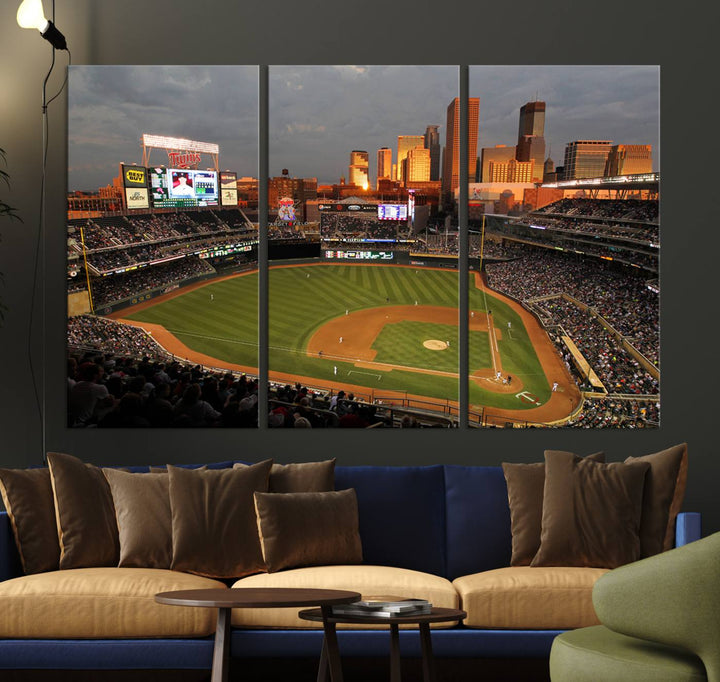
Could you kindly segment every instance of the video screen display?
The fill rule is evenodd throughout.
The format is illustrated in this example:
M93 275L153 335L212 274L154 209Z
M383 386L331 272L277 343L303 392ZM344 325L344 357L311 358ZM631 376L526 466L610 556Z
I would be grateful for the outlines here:
M396 221L407 220L408 212L408 208L407 204L378 204L378 219L383 220L392 220Z
M156 167L149 169L152 202L154 207L178 207L211 206L218 205L218 179L216 171L205 171Z
M237 174L234 172L225 171L220 173L221 204L224 206L238 206L237 181Z
M326 259L357 260L394 260L394 252L378 251L352 251L344 250L340 251L334 250L328 250L324 252L324 256Z

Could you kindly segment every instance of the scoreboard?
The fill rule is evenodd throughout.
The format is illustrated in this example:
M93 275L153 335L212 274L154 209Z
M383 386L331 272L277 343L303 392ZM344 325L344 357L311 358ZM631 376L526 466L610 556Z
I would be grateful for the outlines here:
M394 260L394 252L386 251L354 251L346 250L342 251L330 250L326 250L324 253L324 258L333 260L337 259L342 260Z
M408 214L408 209L407 204L379 204L377 207L379 220L403 221L407 220Z
M152 205L158 208L177 207L218 206L218 174L214 171L205 171L159 167L149 169L150 190Z

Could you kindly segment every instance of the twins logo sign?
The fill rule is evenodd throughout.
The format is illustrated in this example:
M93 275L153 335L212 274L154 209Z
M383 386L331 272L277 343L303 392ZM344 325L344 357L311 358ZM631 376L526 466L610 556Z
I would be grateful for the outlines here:
M285 222L291 223L295 221L296 217L294 206L294 199L287 197L279 199L278 218Z
M170 165L179 168L189 168L192 166L197 166L201 160L201 155L198 153L169 151L167 153Z

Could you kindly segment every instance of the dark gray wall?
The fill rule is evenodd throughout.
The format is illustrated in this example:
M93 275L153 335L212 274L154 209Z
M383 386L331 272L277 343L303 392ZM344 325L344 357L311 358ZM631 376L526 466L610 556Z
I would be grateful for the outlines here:
M41 462L42 436L29 370L29 352L39 361L46 346L47 449L63 450L96 462L198 461L235 457L275 457L283 461L338 456L340 464L466 463L489 464L540 459L544 448L570 449L583 453L605 448L610 460L651 452L682 441L689 442L690 470L686 508L703 512L706 532L720 530L720 506L717 502L720 462L714 443L716 435L714 382L718 376L714 339L717 280L717 168L715 44L718 9L713 4L703 17L689 13L690 4L666 16L658 3L615 1L580 6L576 1L488 3L410 1L349 3L321 0L258 2L236 1L58 0L56 23L68 38L75 64L340 64L352 62L386 64L660 64L662 68L662 299L663 427L657 431L541 430L329 432L163 431L70 431L64 427L64 190L66 182L66 96L51 105L48 181L47 257L41 282L46 298L46 324L43 330L40 304L43 290L38 289L32 349L28 350L33 254L37 232L41 150L41 82L49 64L50 48L34 31L20 30L15 23L16 1L7 0L0 9L0 146L7 149L12 182L11 202L19 208L25 224L1 224L0 269L7 276L2 295L10 309L0 336L3 380L0 384L0 465L17 466ZM58 53L61 68L67 56Z

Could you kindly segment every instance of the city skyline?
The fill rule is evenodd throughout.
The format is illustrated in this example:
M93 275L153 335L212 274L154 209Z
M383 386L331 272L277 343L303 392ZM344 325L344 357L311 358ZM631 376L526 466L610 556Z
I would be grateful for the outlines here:
M319 184L334 184L347 175L347 158L353 149L367 150L374 160L380 148L387 147L393 150L393 164L397 164L398 135L424 136L428 125L439 125L441 143L444 137L447 104L458 95L458 67L452 66L271 66L269 70L269 160L270 176L278 176L285 167L294 177L317 177ZM370 163L370 187L376 186L376 163Z
M538 99L546 103L544 125L545 157L551 156L556 166L563 164L566 144L580 140L612 140L614 144L651 144L653 153L653 170L658 171L660 167L659 86L659 66L538 66L469 66L469 97L480 97L478 150L503 144L509 146L516 146L521 106Z
M407 86L422 80L422 73L427 70L427 82L419 94L426 97L437 78L436 67L270 67L270 175L276 175L275 166L286 168L296 177L317 177L320 184L335 184L348 174L342 170L344 160L352 148L367 149L371 155L384 146L393 150L393 163L397 164L397 135L420 135L427 125L439 125L441 147L445 144L447 107L457 94L450 96L442 105L442 117L424 123L416 117L416 108L412 105L417 94ZM567 144L580 139L612 139L614 144L651 144L653 153L653 170L659 170L660 156L659 121L659 66L471 66L469 70L469 96L480 98L478 142L478 157L482 148L498 145L516 146L521 107L536 100L545 101L545 158L550 156L556 165L562 165ZM413 124L397 124L376 104L390 74L394 69L403 69L405 96L412 96L400 110L413 117ZM356 97L351 94L333 102L332 112L340 120L334 121L326 116L326 99L317 95L318 89L338 93L338 86L345 86L345 94L359 86L361 94L373 90L373 96ZM388 131L377 146L367 143L368 139L377 139L377 132L383 120L389 121ZM283 158L300 160L299 170L274 159L282 153ZM304 116L315 123L292 125L287 119L290 111L298 121ZM273 108L273 93L285 112L285 118ZM314 138L322 148L322 154L311 147L309 138ZM348 146L343 146L341 131L349 131ZM373 121L373 128L363 135L363 123ZM350 131L349 118L360 123L358 129ZM304 140L291 139L289 133L308 135ZM395 109L400 94L393 91L391 101ZM375 169L371 163L371 186L375 185ZM319 98L313 103L308 102L310 93ZM474 177L474 166L469 169L470 182ZM313 159L313 169L308 167L308 158ZM338 172L323 170L337 166ZM305 150L305 156L296 153L300 148ZM329 79L324 84L319 81L325 76Z

